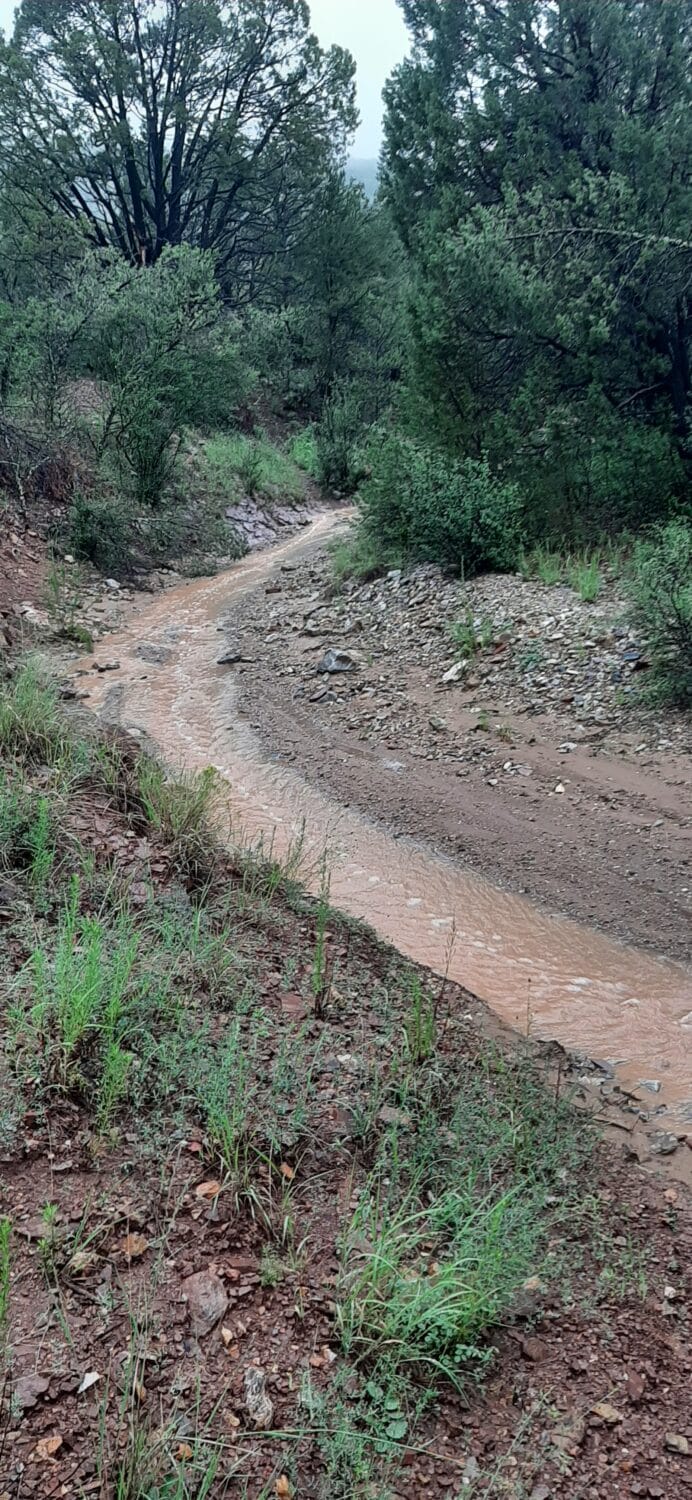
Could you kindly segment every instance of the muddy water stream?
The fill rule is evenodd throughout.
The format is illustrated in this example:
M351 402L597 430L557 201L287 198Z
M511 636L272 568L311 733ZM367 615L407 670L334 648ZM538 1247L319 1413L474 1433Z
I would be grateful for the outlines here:
M529 1020L535 1034L615 1064L621 1081L661 1080L660 1100L685 1119L692 1116L692 975L683 968L615 942L569 920L554 917L412 841L393 837L388 831L309 787L296 772L269 759L246 724L238 720L233 669L216 665L224 647L223 620L229 605L268 580L279 566L319 543L335 525L335 516L321 516L301 536L240 562L222 576L185 583L145 603L123 632L99 643L99 659L118 658L120 671L89 678L90 702L106 720L143 731L172 765L192 769L215 765L226 783L230 826L248 841L262 840L280 858L293 846L304 824L303 880L316 890L326 851L332 904L366 921L405 954L439 972L445 972L483 999L506 1021L524 1031Z

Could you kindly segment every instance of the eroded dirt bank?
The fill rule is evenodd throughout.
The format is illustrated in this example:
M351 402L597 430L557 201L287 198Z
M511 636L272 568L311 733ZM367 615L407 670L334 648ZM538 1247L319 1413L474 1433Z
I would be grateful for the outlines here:
M251 837L271 841L284 856L304 826L303 873L314 889L321 880L321 855L327 850L333 902L370 922L402 951L441 973L447 971L492 1005L505 1020L617 1065L618 1079L634 1091L646 1113L669 1103L685 1129L692 1093L688 1052L692 983L685 969L610 941L604 933L549 916L545 907L571 912L655 946L661 954L684 950L684 911L676 858L684 848L680 798L673 784L636 768L637 787L625 793L620 760L608 759L605 780L596 756L570 754L570 779L583 759L583 786L575 793L541 793L540 747L536 778L510 777L507 789L491 776L460 781L453 761L415 761L412 751L397 755L388 738L364 741L340 725L316 727L327 706L347 714L356 682L367 692L368 673L384 674L365 654L356 674L315 674L315 637L288 622L276 629L276 610L291 612L302 622L301 588L319 599L311 570L336 520L329 515L314 523L309 534L240 564L224 576L188 583L146 604L124 632L100 644L100 673L86 669L80 684L103 717L143 732L175 763L193 767L215 764L228 786L228 814ZM542 909L491 882L502 869L544 900ZM460 846L476 870L431 851ZM331 632L318 645L341 645ZM261 750L257 728L272 752ZM412 687L407 703L420 701ZM398 835L416 833L415 843Z
M0 1223L11 1224L0 1456L2 1500L181 1495L231 1500L350 1500L378 1495L420 1500L473 1495L478 1500L620 1500L623 1495L673 1500L689 1495L690 1231L687 1195L593 1142L582 1118L560 1106L559 1084L534 1047L487 1045L490 1014L467 994L424 973L418 976L439 1023L434 1055L425 1062L406 1051L412 971L365 932L329 915L326 938L329 981L317 1015L314 982L317 912L238 863L212 855L201 880L143 813L136 755L116 739L88 781L74 781L60 811L60 855L36 910L31 868L15 864L0 882L0 999L12 998L15 1020L31 1002L29 954L38 934L53 952L69 886L83 877L83 938L105 921L104 973L124 940L135 964L123 1032L135 1050L125 1098L107 1126L99 1110L98 1036L82 1050L87 1065L58 1088L53 1066L62 1033L53 1023L30 1070L2 1064L5 1110L0 1148ZM360 1214L383 1180L407 1202L425 1162L426 1201L440 1202L441 1184L475 1182L472 1190L541 1205L541 1236L519 1243L514 1208L502 1218L501 1259L517 1283L509 1304L494 1300L495 1318L479 1349L460 1348L462 1390L443 1379L433 1400L425 1369L397 1374L396 1356L349 1354L339 1313L368 1258ZM407 1258L404 1290L434 1284L449 1244L442 1217ZM220 1139L211 1113L221 1081L242 1133ZM469 1256L459 1295L473 1307L486 1250ZM25 796L44 793L47 767L30 763L21 770ZM482 1200L470 1222L474 1243L485 1246ZM494 1254L492 1288L505 1285ZM70 949L79 974L81 943Z

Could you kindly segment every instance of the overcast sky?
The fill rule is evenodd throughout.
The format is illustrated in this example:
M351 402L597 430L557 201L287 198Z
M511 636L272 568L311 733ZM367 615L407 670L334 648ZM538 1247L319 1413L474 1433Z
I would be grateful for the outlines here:
M360 157L372 157L378 154L381 141L382 108L381 93L383 85L392 70L405 54L407 47L407 34L396 0L309 0L314 30L324 44L338 43L348 48L354 55L358 70L358 102L362 122L353 147L353 154ZM7 33L11 30L16 0L0 0L0 25Z
M407 32L396 0L309 0L312 18L313 28L323 43L339 43L351 51L357 63L358 103L362 122L354 143L353 154L362 157L378 156L382 131L382 88L391 71L403 58L407 50Z

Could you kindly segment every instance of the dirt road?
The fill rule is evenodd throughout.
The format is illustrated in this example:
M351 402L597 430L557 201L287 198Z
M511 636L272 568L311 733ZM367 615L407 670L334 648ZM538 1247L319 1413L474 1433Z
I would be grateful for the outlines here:
M325 852L334 904L368 921L403 952L441 973L445 971L490 1004L509 1023L610 1063L650 1110L667 1103L682 1124L691 1117L692 1081L689 1054L692 984L689 972L666 958L683 947L683 926L668 921L675 868L669 852L682 837L680 810L668 785L622 792L623 772L608 764L608 777L621 775L616 795L612 781L599 818L579 818L579 809L562 795L547 800L539 825L536 801L489 786L477 797L441 764L387 766L395 758L388 744L358 745L340 727L329 731L315 720L323 705L293 699L299 675L285 640L279 640L283 677L275 668L276 632L268 631L265 609L297 584L295 566L313 562L336 523L332 515L315 521L309 533L244 561L217 578L197 580L140 603L126 630L99 643L99 659L113 669L81 678L101 716L140 731L176 765L218 767L226 788L225 815L234 827L283 858L301 839L304 879L318 888ZM657 901L661 958L611 941L604 929L628 930L655 945L656 920L636 924L637 901L647 905ZM653 881L649 857L633 863L645 822L660 854ZM590 927L549 914L567 908L593 923ZM543 904L513 894L511 883L529 885ZM463 841L464 863L439 855ZM593 784L599 768L584 760L585 785Z
M471 685L443 682L444 649L436 595L425 602L433 641L432 656L421 649L420 631L410 638L410 607L383 589L357 591L342 602L329 599L328 574L319 555L298 568L283 569L268 591L259 590L228 614L228 637L251 661L238 667L244 687L239 704L268 750L345 805L358 807L394 831L421 839L505 888L619 938L684 961L689 958L692 923L692 764L688 750L690 728L679 719L661 725L661 714L616 711L605 723L577 730L566 705L532 706L528 715L512 680L509 692L503 672L488 673L496 680ZM316 669L327 648L353 650L358 669L352 674L319 674ZM398 604L402 627L384 647L381 635ZM527 585L519 586L519 608L526 610Z

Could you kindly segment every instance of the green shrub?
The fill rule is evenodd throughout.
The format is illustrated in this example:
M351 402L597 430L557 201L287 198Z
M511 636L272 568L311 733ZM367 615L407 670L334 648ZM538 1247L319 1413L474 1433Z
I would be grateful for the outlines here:
M131 563L134 538L134 521L128 505L121 497L88 495L77 493L69 512L67 540L70 550L78 559L91 562L103 573L119 573Z
M76 353L102 382L105 398L100 414L100 452L108 455L123 488L144 509L161 505L175 469L186 426L221 426L231 419L234 406L246 396L251 378L242 357L239 326L229 317L223 317L212 255L185 245L167 249L142 277L139 268L126 268L118 258L104 267L103 258L89 258L81 270L75 295L80 333Z
M313 478L317 478L319 469L318 458L317 441L314 427L307 427L295 435L292 441L290 449L291 457L296 465Z
M553 410L545 421L538 446L526 441L527 433L510 431L502 447L508 467L526 495L527 522L533 540L549 537L579 546L628 529L641 529L670 515L670 497L684 491L684 475L670 435L655 428L627 421L604 409L603 403L595 397L590 401Z
M355 578L365 581L375 577L387 568L393 568L399 566L400 560L395 554L388 555L384 553L374 538L364 531L362 527L356 527L345 537L334 542L330 550L333 576L338 584L349 578Z
M317 477L320 483L346 493L352 493L357 487L365 472L362 450L364 427L361 404L354 390L349 385L343 385L335 390L332 396L325 402L316 432Z
M157 565L165 565L175 562L176 566L188 576L194 576L209 570L209 559L227 555L242 556L243 549L213 499L205 495L193 497L172 495L165 506L150 512L141 519L140 528L144 550L148 559Z
M692 705L692 527L681 520L675 520L635 546L630 587L634 618L646 639L651 653L656 685L663 697L682 706Z
M486 461L467 458L457 463L400 435L385 436L372 451L372 472L362 492L364 530L385 553L409 561L433 561L459 569L467 578L485 569L510 570L518 564L522 540L522 508L517 488L493 476Z

